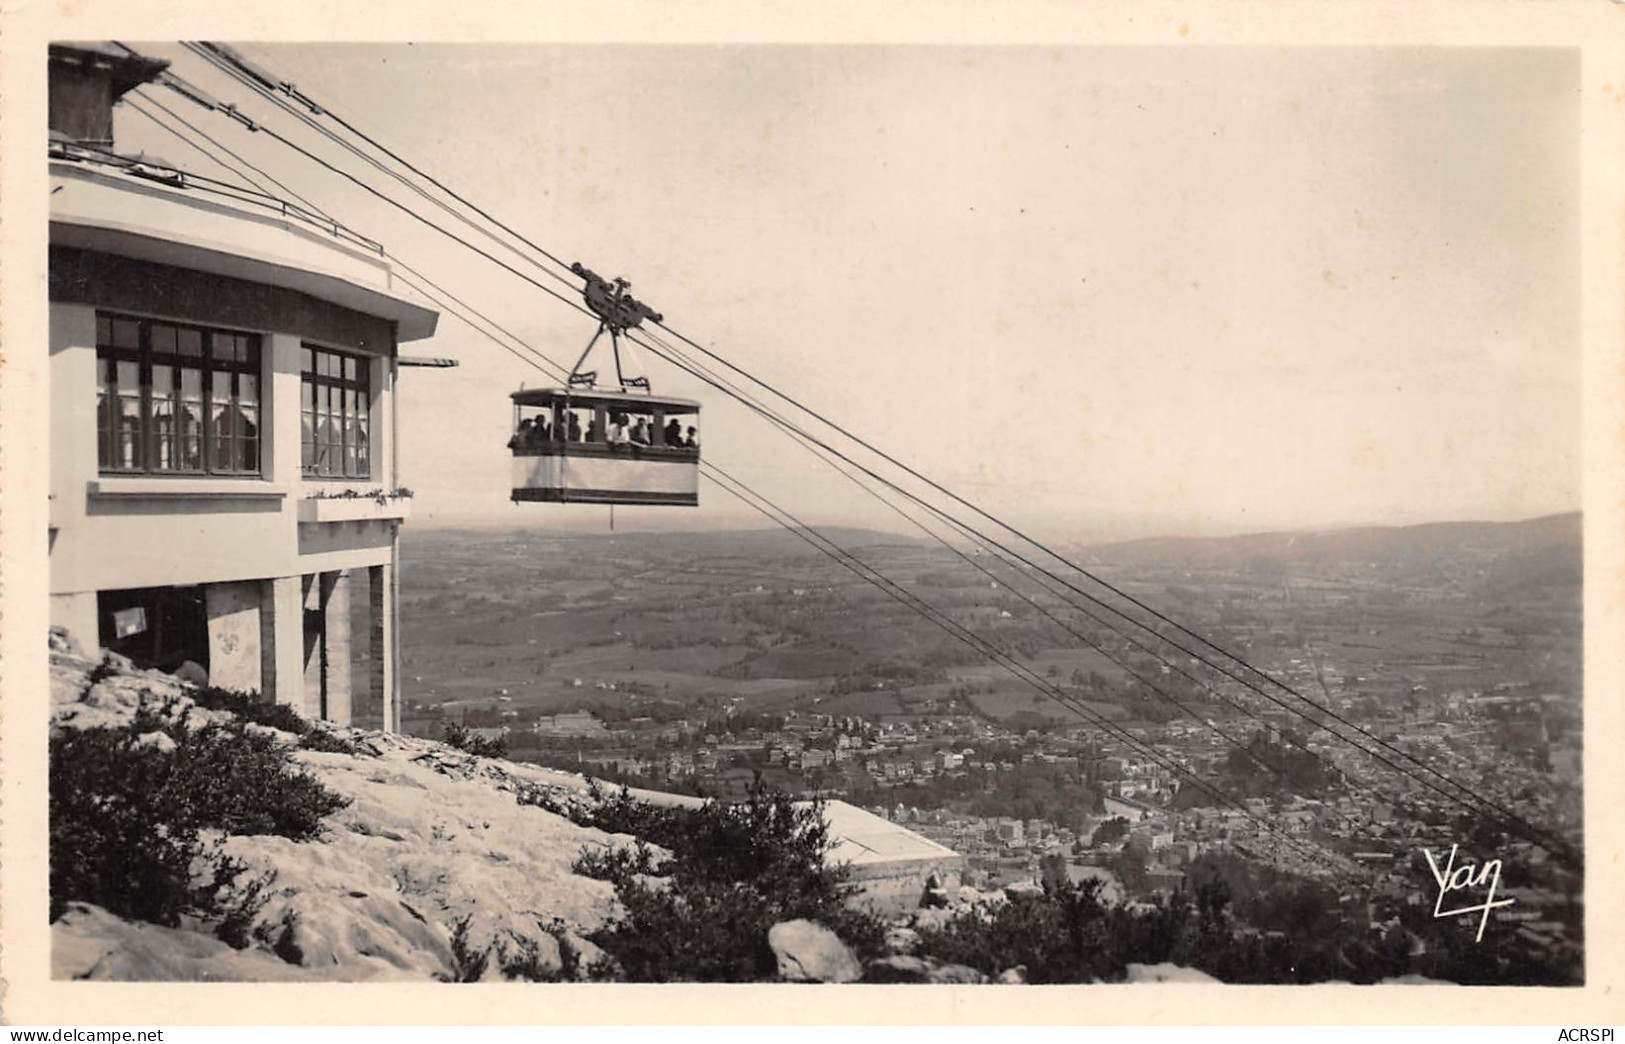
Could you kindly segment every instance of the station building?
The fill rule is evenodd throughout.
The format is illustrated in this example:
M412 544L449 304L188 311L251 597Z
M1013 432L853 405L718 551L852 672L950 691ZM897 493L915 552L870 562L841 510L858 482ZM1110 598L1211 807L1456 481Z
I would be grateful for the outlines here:
M399 532L411 500L399 481L396 397L402 344L431 337L439 316L404 295L379 245L302 206L113 148L113 111L125 93L162 75L165 64L106 44L50 46L49 348L50 618L84 651L114 650L142 666L204 674L210 683L291 705L309 717L393 729L400 710L394 613Z

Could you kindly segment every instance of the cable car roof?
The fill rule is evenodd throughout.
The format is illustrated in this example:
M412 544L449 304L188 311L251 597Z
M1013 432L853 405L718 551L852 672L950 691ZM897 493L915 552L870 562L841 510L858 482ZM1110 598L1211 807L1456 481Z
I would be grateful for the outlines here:
M594 389L567 390L558 388L519 389L510 396L517 405L548 406L568 400L572 406L590 407L601 404L619 406L634 412L649 412L657 408L668 413L699 413L701 404L694 400L632 392L617 392Z

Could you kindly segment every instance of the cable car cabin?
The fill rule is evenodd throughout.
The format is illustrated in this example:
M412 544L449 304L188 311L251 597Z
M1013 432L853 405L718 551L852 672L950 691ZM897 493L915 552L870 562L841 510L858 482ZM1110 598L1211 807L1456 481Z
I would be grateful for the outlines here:
M513 393L515 430L511 441L513 485L511 500L569 503L698 506L699 447L696 427L700 406L691 400L592 390L533 389Z

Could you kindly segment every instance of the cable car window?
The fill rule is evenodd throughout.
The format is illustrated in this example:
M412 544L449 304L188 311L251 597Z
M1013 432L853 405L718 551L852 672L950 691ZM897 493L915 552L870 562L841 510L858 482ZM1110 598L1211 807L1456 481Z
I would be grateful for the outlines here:
M571 442L580 442L584 440L588 419L584 412L576 409L561 409L560 413L563 419L566 441Z
M518 422L508 445L510 449L522 454L532 454L545 451L556 440L553 428L554 419L553 410L520 406L518 413Z

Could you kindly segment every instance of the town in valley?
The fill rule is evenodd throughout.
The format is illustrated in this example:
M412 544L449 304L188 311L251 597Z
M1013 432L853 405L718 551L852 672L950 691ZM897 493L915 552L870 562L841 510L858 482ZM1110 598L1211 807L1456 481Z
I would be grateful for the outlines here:
M1030 593L1031 575L1001 575L934 544L879 532L841 532L843 544L1043 677L1043 686L1015 674L785 533L559 535L526 529L414 532L404 541L403 610L409 624L404 729L438 739L450 727L505 748L509 756L636 787L738 799L754 784L857 804L964 855L968 887L1035 887L1047 867L1102 880L1104 895L1142 903L1179 889L1198 860L1223 860L1243 891L1282 876L1316 881L1339 900L1325 915L1378 928L1434 910L1427 852L1442 860L1453 844L1504 865L1495 935L1563 976L1579 974L1580 876L1533 838L1463 813L1455 795L1395 769L1399 750L1557 836L1578 839L1581 821L1580 523L1574 514L1511 524L1462 524L1196 539L1154 539L1075 550L1090 571L1265 670L1309 701L1289 701L1212 668L1189 637L1185 655L1156 657L1125 627ZM1116 727L1104 730L1045 693L1051 685ZM1233 807L1209 796L1216 789L1242 797Z

